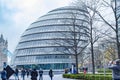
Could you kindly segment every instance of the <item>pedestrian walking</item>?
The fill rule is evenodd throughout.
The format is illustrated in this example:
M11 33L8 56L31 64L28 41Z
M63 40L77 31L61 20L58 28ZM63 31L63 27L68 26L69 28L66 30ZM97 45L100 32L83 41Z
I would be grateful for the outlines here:
M113 60L108 66L109 67L107 68L112 69L112 80L120 80L120 59L116 59L118 60L115 60L115 64L113 64Z
M15 72L15 80L19 80L19 71L16 67Z
M53 76L53 72L51 68L49 71L49 75L51 79L52 80Z
M38 73L35 68L31 73L31 80L37 80Z
M25 76L26 72L25 69L22 69L21 74L21 78L22 76L23 80L25 80Z
M28 69L26 71L27 77L28 79L30 72L30 70Z
M1 79L3 80L7 80L7 73L5 67L1 73Z
M39 74L39 80L43 80L43 71L40 67Z

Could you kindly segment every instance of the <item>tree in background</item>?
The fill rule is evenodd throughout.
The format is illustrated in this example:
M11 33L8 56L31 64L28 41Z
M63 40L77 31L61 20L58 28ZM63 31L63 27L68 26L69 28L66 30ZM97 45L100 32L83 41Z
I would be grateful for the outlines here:
M77 6L78 6L82 4L83 4L86 9L88 13L89 21L89 25L88 25L90 29L89 34L90 34L89 38L91 46L91 50L92 64L93 74L95 74L95 68L94 55L95 57L94 52L94 45L99 39L104 37L103 33L104 34L108 32L108 30L104 30L104 32L102 28L99 27L105 27L103 25L99 25L103 22L100 22L100 18L99 20L97 13L95 11L99 9L100 5L100 0L88 0L90 1L84 0L85 1L81 0L76 0L76 2L72 3ZM95 10L91 10L91 8L93 9Z
M116 35L112 35L110 36L114 36L116 41L117 49L118 58L120 58L120 43L119 36L120 38L119 34L120 34L119 30L119 26L120 16L119 11L120 7L119 9L120 4L119 6L120 1L118 0L101 0L102 3L102 7L98 10L93 9L95 8L89 7L92 11L96 12L97 16L98 14L99 16L105 24L111 28L114 32L115 33L112 33ZM105 13L110 13L108 14L107 15L110 17L105 16L106 14Z
M70 25L65 29L68 31L64 32L60 32L60 33L62 36L63 37L67 38L65 39L58 39L60 40L56 39L54 40L54 44L58 44L56 45L61 46L65 48L66 49L62 51L64 52L62 53L72 55L76 58L75 59L76 73L78 73L78 57L81 58L78 56L82 56L83 59L84 55L83 53L85 52L83 52L89 44L88 42L89 38L89 31L88 33L89 29L87 24L86 26L87 21L81 19L81 15L85 15L83 16L84 18L86 13L82 12L81 11L81 10L77 12L73 11L69 12L69 14L67 16L70 18L68 19L69 18L64 19L63 23L64 25L67 24L72 24Z

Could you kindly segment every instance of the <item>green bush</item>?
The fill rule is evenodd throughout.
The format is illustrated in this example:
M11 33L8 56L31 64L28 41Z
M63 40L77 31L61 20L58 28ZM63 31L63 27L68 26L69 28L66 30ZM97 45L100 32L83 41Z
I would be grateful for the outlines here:
M104 72L104 68L99 68L101 69L97 69L98 74L99 73L103 73ZM113 71L110 69L106 68L105 71L107 73L111 73Z
M85 75L82 73L78 74L63 74L64 79L65 78L78 79L91 80L112 80L112 76L110 75L105 75L105 76L102 74L93 74L95 75L91 74L87 74Z
M112 80L112 76L110 75L105 75L107 76L101 75L85 75L85 80Z
M66 78L76 79L80 79L84 78L84 74L63 74L63 77Z

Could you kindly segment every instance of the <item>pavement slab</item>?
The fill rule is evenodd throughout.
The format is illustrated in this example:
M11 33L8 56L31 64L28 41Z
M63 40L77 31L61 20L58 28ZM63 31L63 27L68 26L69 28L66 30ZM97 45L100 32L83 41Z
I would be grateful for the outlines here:
M54 75L53 80L76 80L76 79L67 79L67 78L64 78L62 77L62 74L57 74L57 75ZM43 80L50 80L50 78L49 75L43 75ZM31 77L30 76L27 78L27 76L25 76L25 80L32 80L30 79ZM9 80L15 80L15 77L13 76L11 76ZM21 76L19 76L20 80L24 80L21 78ZM39 77L38 78L39 78ZM39 79L38 79L39 80Z

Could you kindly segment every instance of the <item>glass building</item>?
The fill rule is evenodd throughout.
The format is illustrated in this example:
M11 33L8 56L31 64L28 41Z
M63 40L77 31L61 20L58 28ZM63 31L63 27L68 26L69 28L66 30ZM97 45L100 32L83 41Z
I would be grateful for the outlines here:
M67 7L63 7L55 9L40 17L28 27L22 35L20 40L16 48L14 53L15 55L13 60L13 64L18 66L19 67L24 67L22 66L29 68L41 68L45 70L52 68L53 69L61 69L70 68L73 63L75 63L75 61L74 56L69 53L69 51L67 51L65 47L69 45L63 42L64 46L60 46L58 43L57 45L55 40L59 41L59 43L62 43L64 39L68 39L72 38L68 36L63 36L63 34L68 34L70 35L72 31L70 29L73 25L73 21L76 21L75 26L79 26L80 30L81 30L80 35L81 33L81 41L87 41L88 38L85 37L89 35L85 32L89 30L88 25L88 15L86 9L85 9L82 7L80 8L72 6L65 6ZM73 17L73 13L76 17L74 19Z

